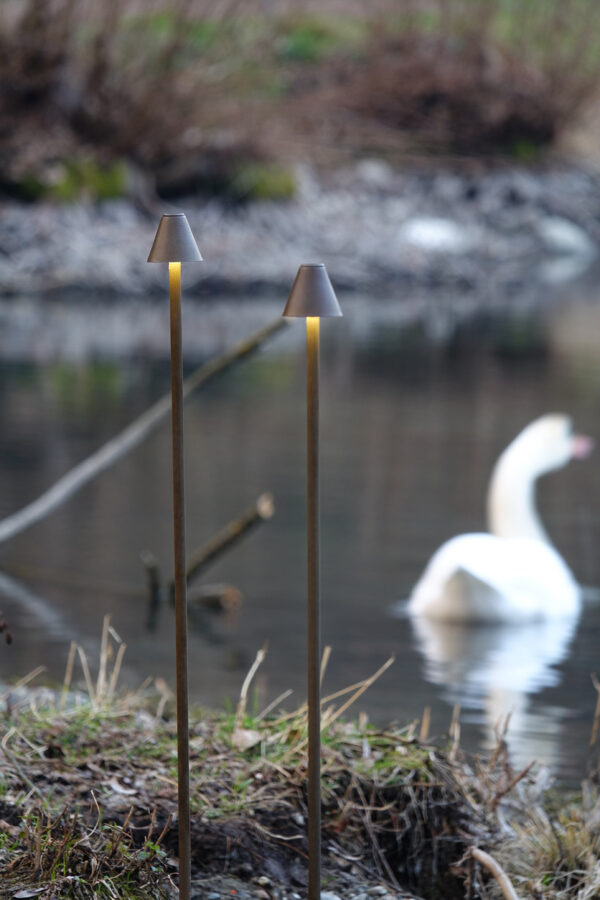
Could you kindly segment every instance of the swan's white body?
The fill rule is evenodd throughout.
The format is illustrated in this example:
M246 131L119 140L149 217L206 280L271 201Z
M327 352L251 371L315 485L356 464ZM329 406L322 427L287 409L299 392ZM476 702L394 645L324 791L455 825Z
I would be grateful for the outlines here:
M580 608L580 589L566 564L551 544L538 517L535 505L535 481L540 475L563 466L572 458L587 456L592 446L591 439L573 435L570 420L567 416L556 414L542 417L525 428L501 455L493 471L488 494L488 516L491 533L461 535L446 542L433 556L411 595L408 608L411 614L439 620L452 621L523 623L545 618L572 617Z

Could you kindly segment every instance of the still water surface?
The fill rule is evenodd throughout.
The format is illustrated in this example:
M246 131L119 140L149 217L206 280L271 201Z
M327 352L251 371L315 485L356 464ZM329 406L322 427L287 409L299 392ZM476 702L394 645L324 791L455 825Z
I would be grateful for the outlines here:
M535 314L470 320L442 338L384 315L365 320L360 300L346 303L344 320L322 323L322 489L323 641L334 648L324 684L328 693L371 675L392 654L397 661L358 703L374 720L406 722L420 717L425 706L432 707L432 733L446 733L454 703L460 702L463 743L472 748L489 746L497 717L513 711L509 742L518 765L533 758L551 765L564 781L574 782L584 773L595 697L590 675L599 669L600 603L591 592L578 622L543 628L452 628L422 635L403 614L402 604L431 553L450 535L484 528L485 487L495 457L525 424L546 411L569 411L578 428L600 439L600 310L594 293ZM195 549L266 490L274 494L277 514L205 574L204 582L228 582L242 589L245 601L235 621L198 621L190 639L190 678L192 698L205 704L235 703L243 678L258 649L268 642L268 654L255 680L257 706L261 709L286 689L294 690L285 706L302 703L305 689L304 412L303 328L298 325L186 405L186 460L189 550ZM79 640L94 657L105 612L127 644L123 679L136 686L149 674L173 683L173 622L170 608L162 609L157 633L145 630L147 607L140 550L153 550L167 575L171 564L170 434L166 424L138 449L85 488L49 518L0 548L0 567L21 577L22 592L0 582L0 605L13 630L14 644L0 647L0 679L24 674L43 663L51 678L61 681L70 639ZM169 390L168 364L140 359L79 364L11 362L0 365L0 518L20 508ZM539 504L548 530L583 585L600 587L600 455L547 477L540 485Z

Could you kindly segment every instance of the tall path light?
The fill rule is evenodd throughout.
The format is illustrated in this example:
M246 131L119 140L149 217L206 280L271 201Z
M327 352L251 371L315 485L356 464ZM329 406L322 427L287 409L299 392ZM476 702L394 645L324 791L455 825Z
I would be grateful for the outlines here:
M171 367L173 510L174 542L174 584L175 606L178 782L179 882L179 895L182 900L190 900L191 888L190 794L189 775L189 718L187 640L187 616L185 538L183 435L183 387L181 305L181 262L202 262L202 258L184 213L162 216L147 262L169 263Z
M321 807L320 758L321 752L320 679L321 639L320 614L319 464L319 347L320 317L340 317L342 313L324 264L300 265L282 316L306 318L307 331L306 348L307 410L307 548L308 570L308 692L307 696L308 716L308 900L320 900L321 882Z

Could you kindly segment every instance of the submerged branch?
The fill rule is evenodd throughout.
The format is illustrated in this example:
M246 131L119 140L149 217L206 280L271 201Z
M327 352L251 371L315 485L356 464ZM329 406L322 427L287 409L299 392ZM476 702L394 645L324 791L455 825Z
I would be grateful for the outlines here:
M171 394L160 399L147 411L116 436L58 480L52 487L31 503L0 522L0 544L7 541L50 514L86 484L116 462L146 439L167 417L171 408ZM184 399L215 376L224 372L234 364L252 353L287 324L285 319L278 319L237 344L234 348L201 367L185 380L183 388Z
M226 551L239 542L247 533L258 525L273 517L275 509L273 498L270 493L262 493L253 505L229 523L203 546L192 555L187 565L186 575L188 584ZM174 583L170 582L170 597L173 601L174 593Z

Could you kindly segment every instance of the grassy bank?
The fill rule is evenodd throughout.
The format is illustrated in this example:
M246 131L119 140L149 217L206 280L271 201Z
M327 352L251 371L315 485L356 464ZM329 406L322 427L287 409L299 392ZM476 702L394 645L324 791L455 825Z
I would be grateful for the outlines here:
M522 897L592 898L600 891L600 841L596 824L600 807L594 780L587 781L581 796L570 801L543 793L532 769L514 772L502 738L490 760L468 759L458 747L457 732L443 742L429 743L424 723L375 729L362 716L350 721L345 714L380 673L323 701L323 862L326 887L342 892L358 880L429 898L485 897L499 894L498 865ZM39 897L171 897L176 885L176 744L170 691L161 681L120 697L115 692L122 651L110 662L110 633L107 623L99 673L93 681L85 655L73 647L62 694L8 692L2 698L0 733L0 896L40 887ZM251 716L246 709L251 677L245 680L236 712L195 711L191 725L192 864L195 878L231 874L249 882L268 871L284 889L306 884L306 709L281 713L282 697L265 710ZM70 684L78 652L88 690L74 695Z
M291 1L273 6L242 0L161 0L145 5L136 0L113 0L102 5L61 0L6 0L0 11L0 189L26 199L48 198L63 201L82 196L100 199L143 190L130 169L146 175L150 188L169 196L196 190L225 192L235 199L289 196L294 187L290 165L299 158L334 166L365 154L381 154L397 160L425 154L499 156L534 161L569 128L599 87L600 6L593 0L549 0L527 3L510 0L384 0L366 5L349 0L323 5Z

